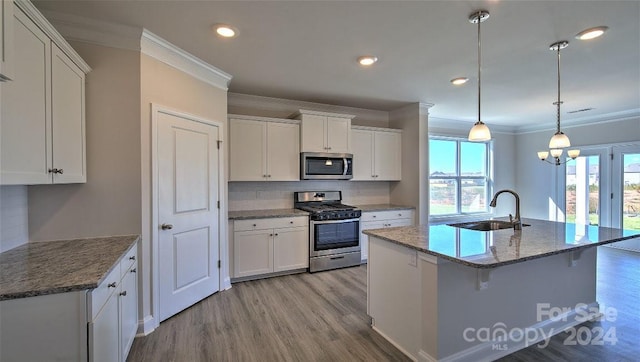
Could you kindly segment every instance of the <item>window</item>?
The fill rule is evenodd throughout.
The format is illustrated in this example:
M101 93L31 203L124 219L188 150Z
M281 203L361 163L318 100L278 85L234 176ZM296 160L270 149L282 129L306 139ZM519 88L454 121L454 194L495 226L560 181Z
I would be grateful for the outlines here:
M430 197L429 216L435 216L456 215L488 212L488 204L487 199L491 182L489 174L490 158L490 143L469 142L465 139L430 137L429 144L429 187Z

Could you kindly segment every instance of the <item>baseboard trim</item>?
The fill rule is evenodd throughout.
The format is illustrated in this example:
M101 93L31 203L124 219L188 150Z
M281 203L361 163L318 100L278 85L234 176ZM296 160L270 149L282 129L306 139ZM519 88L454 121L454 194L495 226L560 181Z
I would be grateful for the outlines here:
M156 326L155 320L152 315L148 315L143 318L143 319L138 321L138 329L136 335L136 337L143 337L148 335L154 331Z
M231 288L232 287L231 283L231 279L230 277L226 277L225 279L224 277L223 283L221 288L221 292L223 290L227 290Z
M386 340L403 353L413 361L417 361L416 357L414 356L405 349L390 338L373 325L372 329Z
M284 271L257 275L235 278L230 278L230 283L234 283L247 281L254 280L262 279L279 276L308 272L308 268L304 268L300 269L290 270Z

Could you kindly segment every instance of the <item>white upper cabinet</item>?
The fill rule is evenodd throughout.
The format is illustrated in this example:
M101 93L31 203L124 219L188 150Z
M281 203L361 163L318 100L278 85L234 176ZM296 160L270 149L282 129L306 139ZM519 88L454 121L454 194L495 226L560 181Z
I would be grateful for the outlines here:
M357 181L366 180L393 181L401 180L401 137L402 135L400 130L354 126L352 129L353 165L353 180Z
M16 2L13 11L13 68L11 80L2 84L1 139L0 184L24 184L77 183L86 182L85 121L85 75L90 69L31 4L27 2Z
M13 0L1 0L0 9L0 81L5 81L13 78L12 69L13 61Z
M351 153L351 120L354 116L348 115L302 110L296 114L296 118L301 120L300 144L301 152L310 152Z
M229 168L229 181L299 181L299 125L297 121L245 116L231 115L229 123L230 142L229 149L230 156Z

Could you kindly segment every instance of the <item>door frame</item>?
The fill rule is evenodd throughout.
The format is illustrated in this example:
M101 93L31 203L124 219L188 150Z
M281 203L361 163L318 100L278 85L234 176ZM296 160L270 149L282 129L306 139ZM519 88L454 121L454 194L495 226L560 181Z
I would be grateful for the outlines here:
M151 289L152 305L153 329L157 328L160 324L159 311L159 228L158 208L159 206L158 193L158 154L157 150L158 144L158 130L159 114L165 114L182 118L207 125L218 127L218 142L224 144L224 137L226 133L225 123L206 119L151 102L151 208L150 212L151 248ZM227 255L228 246L227 236L226 176L225 147L219 145L218 150L218 198L220 205L218 216L218 248L219 258L222 264L219 270L219 291L230 288L229 274L223 272L228 264Z

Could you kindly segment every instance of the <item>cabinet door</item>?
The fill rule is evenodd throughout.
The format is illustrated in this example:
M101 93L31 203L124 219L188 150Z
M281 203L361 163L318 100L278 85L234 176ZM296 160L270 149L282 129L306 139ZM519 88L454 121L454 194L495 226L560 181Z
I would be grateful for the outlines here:
M300 162L299 139L300 129L298 124L277 123L269 122L267 126L267 180L272 181L298 181L300 178L299 172Z
M121 361L125 361L130 349L136 334L138 317L137 308L137 271L135 263L132 268L128 269L121 282L121 290L119 294L120 306L120 320L121 336L120 340L121 352Z
M383 228L385 227L386 222L382 221L378 221L374 222L360 222L360 233L361 255L361 260L366 261L368 258L368 235L362 233L364 230Z
M235 232L234 237L234 276L236 278L256 275L269 273L273 272L273 230L258 230L254 231L247 231Z
M374 149L374 167L376 178L376 180L401 180L401 134L393 132L375 132Z
M327 144L328 152L339 153L351 153L351 120L345 118L327 117L326 126Z
M85 121L84 112L85 75L57 46L53 44L51 57L52 71L51 89L52 119L53 168L58 169L58 173L53 173L53 183L81 183L86 181Z
M230 122L230 141L229 170L230 172L229 181L264 181L267 175L266 164L266 127L265 122L246 120L240 120L232 119Z
M308 267L309 259L309 240L308 227L298 228L276 229L274 231L274 272L306 268Z
M6 80L14 78L12 71L13 59L13 12L14 6L12 0L2 0L0 7L0 80Z
M373 161L373 150L374 134L372 131L362 130L352 130L352 151L354 160L353 161L353 180L357 181L362 180L374 180Z
M301 129L301 152L327 152L326 135L325 126L327 117L323 116L306 114L302 116Z
M117 293L113 293L107 301L103 308L93 321L89 323L89 360L93 362L101 362L99 361L111 362L120 360L119 336L118 298Z
M13 81L2 83L1 149L0 162L1 171L0 180L1 184L38 184L51 183L51 175L47 172L51 165L50 81L51 61L50 40L19 8L14 7L14 43L19 45L14 48Z

